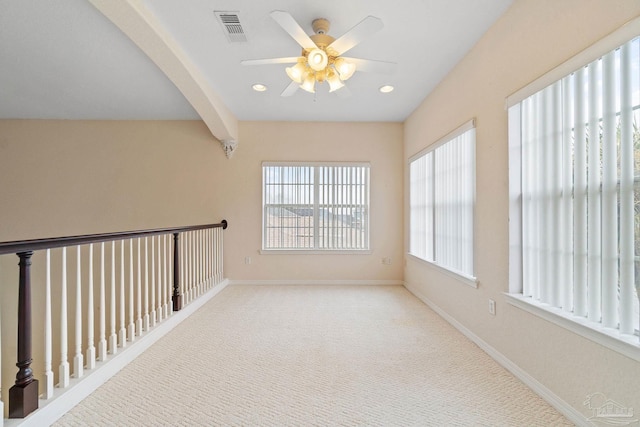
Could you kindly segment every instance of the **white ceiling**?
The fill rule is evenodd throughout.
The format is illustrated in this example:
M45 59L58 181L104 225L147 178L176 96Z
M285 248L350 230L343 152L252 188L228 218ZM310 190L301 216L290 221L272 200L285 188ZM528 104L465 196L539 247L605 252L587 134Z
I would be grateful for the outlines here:
M154 16L165 37L170 37L208 87L238 120L327 121L403 121L466 53L510 4L512 0L320 0L128 0ZM169 78L123 33L87 0L0 0L0 118L69 119L196 119L200 116ZM298 56L301 48L268 14L275 9L289 12L308 34L312 34L311 21L322 16L332 22L329 34L337 38L369 15L381 18L384 28L349 51L348 56L394 62L399 65L393 75L358 72L346 83L352 95L345 99L329 93L325 83L313 95L299 89L292 97L284 98L279 94L290 82L282 65L242 66L240 60ZM249 42L229 43L213 11L238 11ZM390 94L381 94L377 89L384 84L392 84L396 89ZM252 90L251 85L260 82L270 88L261 94Z

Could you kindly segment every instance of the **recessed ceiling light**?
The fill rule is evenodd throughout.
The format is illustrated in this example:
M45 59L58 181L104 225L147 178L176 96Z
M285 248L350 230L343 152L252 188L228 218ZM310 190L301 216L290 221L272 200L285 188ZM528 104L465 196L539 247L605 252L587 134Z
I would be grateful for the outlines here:
M267 90L267 86L266 86L262 84L255 84L252 86L253 90L260 92L263 92Z
M393 91L394 89L394 87L390 85L385 85L381 87L380 86L379 91L382 93L389 93Z

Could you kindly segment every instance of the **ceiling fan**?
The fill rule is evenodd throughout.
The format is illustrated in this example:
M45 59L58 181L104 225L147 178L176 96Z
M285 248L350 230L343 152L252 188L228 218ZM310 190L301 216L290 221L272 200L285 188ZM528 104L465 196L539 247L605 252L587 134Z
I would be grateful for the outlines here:
M379 18L368 16L342 36L336 39L327 34L330 25L329 21L323 18L315 19L312 23L312 27L315 34L309 36L288 12L280 11L274 11L269 14L302 48L301 56L265 59L243 60L240 64L247 65L288 64L296 64L286 68L286 73L292 81L282 92L280 96L292 96L299 87L314 94L316 83L321 83L326 81L329 85L329 92L341 91L337 94L348 95L348 90L344 83L357 71L372 72L390 74L394 72L397 64L390 62L346 57L341 56L367 37L372 35L383 28L383 23Z

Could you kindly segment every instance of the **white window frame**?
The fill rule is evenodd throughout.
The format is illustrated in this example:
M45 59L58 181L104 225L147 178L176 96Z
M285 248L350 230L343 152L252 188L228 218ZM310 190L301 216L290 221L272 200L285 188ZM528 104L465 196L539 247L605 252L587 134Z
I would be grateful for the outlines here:
M370 188L371 176L371 166L369 162L262 162L262 248L260 253L265 254L371 254L370 234L371 214ZM265 169L269 167L303 167L312 169L312 183L308 184L311 190L306 198L307 202L301 204L313 210L313 220L308 228L312 231L313 247L266 247L267 239L267 210L271 207L276 207L276 204L268 204L265 188L266 184ZM322 180L320 173L321 168L336 168L334 167L347 168L356 167L361 169L365 174L364 178L360 177L354 182L336 185L336 192L339 185L364 185L364 190L356 197L343 203L337 202L330 205L325 205L326 208L338 210L352 208L356 206L363 206L357 217L357 221L363 229L363 234L356 239L355 244L340 247L322 248L319 241L321 234L318 211L322 208L320 200L324 198L331 198L326 189L320 190ZM325 227L325 234L331 227ZM342 227L346 230L350 227Z
M411 258L427 264L469 286L478 288L478 281L474 274L475 268L475 182L475 120L470 120L424 149L410 157L408 162L409 186L409 241L408 254ZM441 164L436 163L447 156L446 152L461 143L460 138L472 138L468 154L469 158L459 155L449 157L450 161L460 160L469 164L454 164L447 165L456 169L455 176L442 174ZM460 222L447 223L447 216L444 212L448 202L444 199L457 191L461 191L471 200L470 205L462 208ZM454 242L444 243L444 234ZM447 186L456 186L457 190L450 189L446 191Z
M604 326L600 323L581 316L577 316L571 311L555 307L548 303L542 303L523 294L523 224L521 160L522 151L521 144L521 108L520 103L529 97L557 82L579 69L595 61L629 41L634 39L640 35L640 17L627 24L582 52L513 94L506 99L506 107L509 112L509 214L509 240L510 244L509 261L509 292L505 294L508 303L627 356L640 362L640 342L637 336L627 333L622 333L616 328Z

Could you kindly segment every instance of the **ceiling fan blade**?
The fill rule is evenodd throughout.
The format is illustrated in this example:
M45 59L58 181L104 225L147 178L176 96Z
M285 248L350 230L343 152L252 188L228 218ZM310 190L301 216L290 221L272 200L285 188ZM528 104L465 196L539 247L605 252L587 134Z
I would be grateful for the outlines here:
M279 64L283 64L296 63L299 57L283 57L281 58L260 59L248 60L242 60L241 63L243 65L260 65Z
M270 15L298 44L305 49L312 49L316 48L316 44L312 40L289 13L282 11L276 11L271 11Z
M372 16L368 16L343 35L331 43L328 47L336 51L338 55L341 55L368 37L382 29L384 25L380 19Z
M375 60L361 59L357 58L343 57L346 61L352 63L356 66L356 70L359 71L376 73L385 74L393 74L397 68L397 64L392 62L379 61Z
M281 96L283 97L287 97L291 96L296 92L299 87L299 84L293 81L282 91Z

